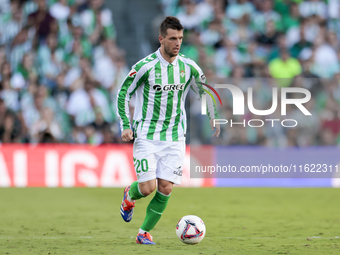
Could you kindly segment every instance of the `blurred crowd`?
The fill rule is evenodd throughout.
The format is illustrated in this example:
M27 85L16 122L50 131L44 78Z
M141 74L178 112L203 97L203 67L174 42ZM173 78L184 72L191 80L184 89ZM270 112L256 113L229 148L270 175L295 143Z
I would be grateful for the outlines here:
M204 71L209 84L232 82L246 92L248 86L254 87L254 105L261 109L269 109L271 104L271 88L288 86L303 87L311 91L312 98L306 107L315 114L305 120L297 108L287 108L287 116L300 120L297 128L270 128L266 125L261 128L222 127L221 139L213 139L214 143L231 145L300 146L323 145L335 145L340 143L340 62L340 1L333 0L158 0L161 16L154 19L154 27L158 29L161 20L168 15L177 16L185 28L181 52L196 62ZM106 7L103 0L0 0L0 142L5 143L87 143L96 145L121 142L115 106L117 90L129 71L126 61L125 51L118 47L116 29L111 10ZM200 105L189 92L188 106L191 103L189 129L191 142L203 143L211 141L211 129L199 111ZM219 109L220 117L238 120L232 113L232 100L224 100ZM150 43L154 51L158 48L159 43L156 35ZM247 113L246 119L260 119ZM231 96L224 91L220 91L226 99Z
M114 108L117 88L122 82L129 70L126 64L124 51L118 48L116 44L116 33L111 10L105 7L104 0L0 0L0 142L5 143L52 143L56 142L101 144L119 142L119 127L115 117Z

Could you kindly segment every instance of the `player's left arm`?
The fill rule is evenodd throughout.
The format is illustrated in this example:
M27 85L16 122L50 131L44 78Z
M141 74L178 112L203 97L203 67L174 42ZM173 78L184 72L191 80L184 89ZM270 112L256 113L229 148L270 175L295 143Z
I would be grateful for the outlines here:
M213 102L212 98L206 93L205 89L201 83L206 83L206 78L202 70L198 66L197 64L193 63L193 65L191 65L192 75L191 88L196 94L198 99L202 101L202 95L206 95L207 114L209 118L212 131L215 131L213 135L213 137L219 137L220 131L220 125L216 123L214 128L214 119L219 119L218 113L215 105Z

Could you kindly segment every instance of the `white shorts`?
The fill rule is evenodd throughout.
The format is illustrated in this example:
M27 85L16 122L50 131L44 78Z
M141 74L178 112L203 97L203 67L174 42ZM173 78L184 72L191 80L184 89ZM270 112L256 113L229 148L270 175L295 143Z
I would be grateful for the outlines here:
M145 182L154 179L158 178L172 182L179 185L181 182L182 176L183 164L185 152L185 140L172 142L166 141L157 141L145 139L137 138L134 140L133 151L134 164L138 182Z

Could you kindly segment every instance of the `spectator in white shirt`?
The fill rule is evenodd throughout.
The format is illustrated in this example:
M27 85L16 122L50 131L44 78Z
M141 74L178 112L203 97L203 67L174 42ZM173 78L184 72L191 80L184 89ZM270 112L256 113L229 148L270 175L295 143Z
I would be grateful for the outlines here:
M94 121L95 119L95 111L98 110L102 112L104 119L108 122L112 122L112 115L111 110L109 106L108 100L104 93L100 90L94 87L93 81L87 80L84 85L84 88L81 88L71 93L68 104L66 110L73 118L76 126L84 126Z
M184 11L180 12L177 16L181 23L184 28L189 30L195 28L201 24L201 22L205 19L201 15L197 8L196 4L191 0L187 0L189 1L185 2L184 9Z
M40 66L41 74L47 78L52 80L57 77L56 76L60 74L63 69L63 65L64 65L63 61L64 57L64 51L60 48L58 48L58 45L57 36L53 34L49 34L47 37L47 45L43 45L39 47L38 52L38 58Z
M226 12L227 17L237 24L244 23L244 19L245 20L249 21L250 16L255 10L255 9L252 3L251 3L247 0L238 0L237 3L235 3L228 5Z
M324 1L316 0L311 0L307 1L302 1L299 6L299 10L301 15L304 17L309 17L315 15L321 18L321 19L325 19L327 15L327 6L325 2Z
M5 79L1 81L0 90L0 98L4 100L6 107L16 112L20 109L19 99L19 95L17 91L11 88L10 81L9 79Z
M337 54L333 47L324 41L326 40L321 32L314 42L315 46L313 53L313 57L314 63L312 67L312 71L317 75L323 78L332 78L334 74L340 72L340 68L339 61Z
M116 32L114 23L112 17L112 13L110 9L104 7L104 0L89 0L89 8L82 12L80 15L81 24L84 29L85 33L93 43L99 40L101 35L105 38L116 39Z
M230 73L234 66L242 63L242 58L241 54L232 41L226 38L225 38L223 42L223 47L219 48L216 52L215 57L215 66L216 72L218 77L223 78L227 77L231 74Z
M59 0L59 1L55 3L51 6L49 11L52 17L53 17L59 21L59 22L64 21L66 21L69 16L71 12L70 8L67 4L67 0Z
M64 135L60 126L59 123L54 116L54 113L52 109L48 108L43 108L40 114L40 119L34 123L33 124L30 130L31 142L36 143L42 140L45 134L47 133L52 136L54 142L55 141L61 141Z
M272 0L262 0L257 2L261 3L259 4L260 8L257 12L252 13L251 18L252 27L255 33L258 32L264 32L268 21L273 21L275 24L277 30L278 30L282 27L280 14L279 14L273 10L273 4Z
M122 53L121 54L117 48L116 50L115 44L113 44L112 40L106 40L102 43L103 47L103 51L101 55L96 57L94 61L93 72L93 77L105 88L111 91L122 83L129 71L126 65L124 57Z

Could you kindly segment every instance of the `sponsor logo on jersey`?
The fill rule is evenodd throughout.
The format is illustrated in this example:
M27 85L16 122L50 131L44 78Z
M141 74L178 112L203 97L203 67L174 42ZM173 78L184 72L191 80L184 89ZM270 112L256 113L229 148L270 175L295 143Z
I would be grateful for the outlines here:
M134 77L136 75L137 71L134 69L132 69L128 75L130 77Z
M160 84L155 84L153 87L154 90L159 91L176 91L183 90L185 85L184 83L180 84L168 84L162 87Z

